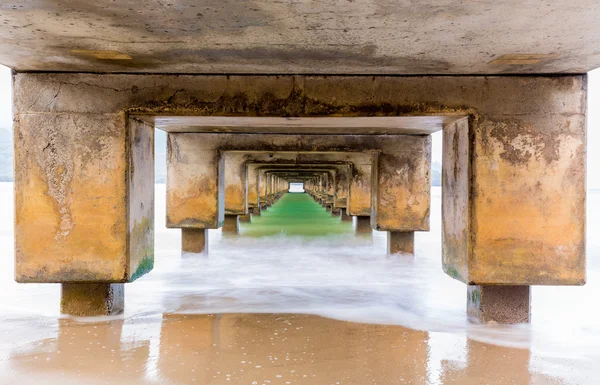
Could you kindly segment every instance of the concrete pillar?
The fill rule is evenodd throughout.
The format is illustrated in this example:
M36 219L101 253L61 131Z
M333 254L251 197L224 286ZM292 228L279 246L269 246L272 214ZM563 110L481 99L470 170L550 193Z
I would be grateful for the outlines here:
M340 217L340 212L341 214L342 209L338 208L332 208L331 212L332 216L337 217L335 216Z
M371 214L372 228L382 231L429 231L431 151L431 136L413 136L406 140L400 145L396 144L373 154L373 158L371 174L372 178L371 189Z
M366 216L356 216L356 223L355 232L358 233L365 233L372 234L371 221L370 217Z
M238 233L239 231L239 223L238 216L236 215L225 215L225 218L224 223L222 229L223 233Z
M414 232L410 232L388 231L387 238L388 250L388 254L402 253L407 254L414 254Z
M467 313L470 319L484 323L499 323L503 324L526 323L530 322L531 316L531 296L530 285L515 286L509 285L505 286L493 285L469 285L467 292Z
M349 189L347 203L348 214L352 216L371 216L371 185L372 181L371 170L371 163L367 164L353 164L352 167L351 177L349 183Z
M208 229L194 228L182 228L182 251L186 252L199 253L208 251Z
M239 222L243 222L248 223L246 222L251 222L251 218L252 214L250 213L243 215L238 215L238 220Z
M350 221L350 223L353 219L353 216L347 214L347 210L346 209L342 209L341 212L341 220L344 221Z
M124 309L124 284L110 283L63 283L61 286L61 313L76 316L106 316L121 313Z

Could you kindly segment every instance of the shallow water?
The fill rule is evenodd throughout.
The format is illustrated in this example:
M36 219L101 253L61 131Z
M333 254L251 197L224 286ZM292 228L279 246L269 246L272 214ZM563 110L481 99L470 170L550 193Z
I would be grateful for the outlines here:
M289 194L251 224L243 224L240 236L222 236L221 231L210 231L210 255L180 254L180 231L164 228L164 185L157 185L155 270L126 288L126 310L123 316L104 319L60 319L59 314L59 285L18 285L12 281L12 184L0 182L0 258L3 262L0 279L0 384L122 384L289 384L508 384L596 384L600 373L600 323L596 303L600 293L599 259L600 241L593 237L600 229L600 193L590 192L588 199L588 285L581 287L535 287L533 291L533 321L531 325L504 326L470 325L465 317L466 286L446 276L441 270L440 191L434 188L432 195L431 232L416 234L416 256L386 255L385 233L374 232L372 236L354 236L351 225L333 218L305 195Z

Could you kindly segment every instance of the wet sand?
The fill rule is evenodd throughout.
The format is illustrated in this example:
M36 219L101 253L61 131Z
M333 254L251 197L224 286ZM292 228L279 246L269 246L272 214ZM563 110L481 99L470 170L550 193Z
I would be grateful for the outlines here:
M207 257L179 253L179 232L165 229L160 222L164 208L158 189L157 212L156 270L126 288L126 313L118 317L101 319L64 319L58 313L59 285L18 285L12 281L12 225L3 218L0 224L0 257L5 264L0 289L0 384L428 384L597 384L600 377L600 326L594 306L599 292L597 265L590 263L590 284L583 288L535 288L533 296L533 324L512 326L470 325L464 313L466 286L442 274L439 258L439 215L432 211L432 233L418 234L416 257L385 256L385 233L374 233L373 238L353 237L350 228L337 228L333 234L320 238L304 229L277 235L272 226L265 226L265 234L247 224L239 237L222 237L219 232L211 232L211 255ZM10 186L0 184L0 196L10 205ZM589 258L595 261L595 241ZM434 196L433 208L439 205L439 197ZM280 217L274 208L270 215ZM598 223L588 225L591 231Z

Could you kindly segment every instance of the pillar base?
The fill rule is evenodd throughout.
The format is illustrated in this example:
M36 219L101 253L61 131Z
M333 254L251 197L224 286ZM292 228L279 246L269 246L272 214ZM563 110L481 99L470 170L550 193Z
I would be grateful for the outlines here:
M469 285L467 295L467 314L470 320L474 322L507 324L524 323L530 322L531 318L531 295L530 286L505 286L483 285Z
M342 209L341 212L341 220L344 221L351 221L353 220L353 216L347 214L346 209Z
M238 217L238 221L241 222L251 222L251 214L249 213L244 215L239 215Z
M116 283L63 283L61 291L61 313L74 316L103 316L114 315L123 312L124 308L124 284Z
M394 254L398 253L409 254L414 254L414 232L405 232L389 231L387 239L388 239L388 254Z
M355 231L356 233L360 233L371 234L372 232L370 217L368 216L356 216L356 224Z
M336 216L339 217L341 212L341 209L339 208L333 208L331 212L332 216Z
M199 253L208 251L208 229L190 228L182 228L182 251L185 252Z
M222 229L223 234L224 233L235 233L235 234L239 232L239 225L238 216L236 215L225 215L224 222Z

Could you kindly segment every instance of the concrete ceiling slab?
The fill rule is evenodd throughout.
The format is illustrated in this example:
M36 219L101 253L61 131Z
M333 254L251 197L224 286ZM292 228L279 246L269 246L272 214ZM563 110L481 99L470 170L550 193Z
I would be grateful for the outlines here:
M409 74L451 74L582 73L600 66L600 2L593 0L485 0L478 1L430 0L305 0L283 1L253 0L129 0L109 1L87 0L15 0L0 2L0 63L22 71L72 71L154 73Z
M274 134L321 134L401 134L426 135L443 129L444 125L454 122L459 119L466 118L462 116L408 116L386 117L248 117L196 116L139 116L135 117L168 132L205 132L253 133Z

